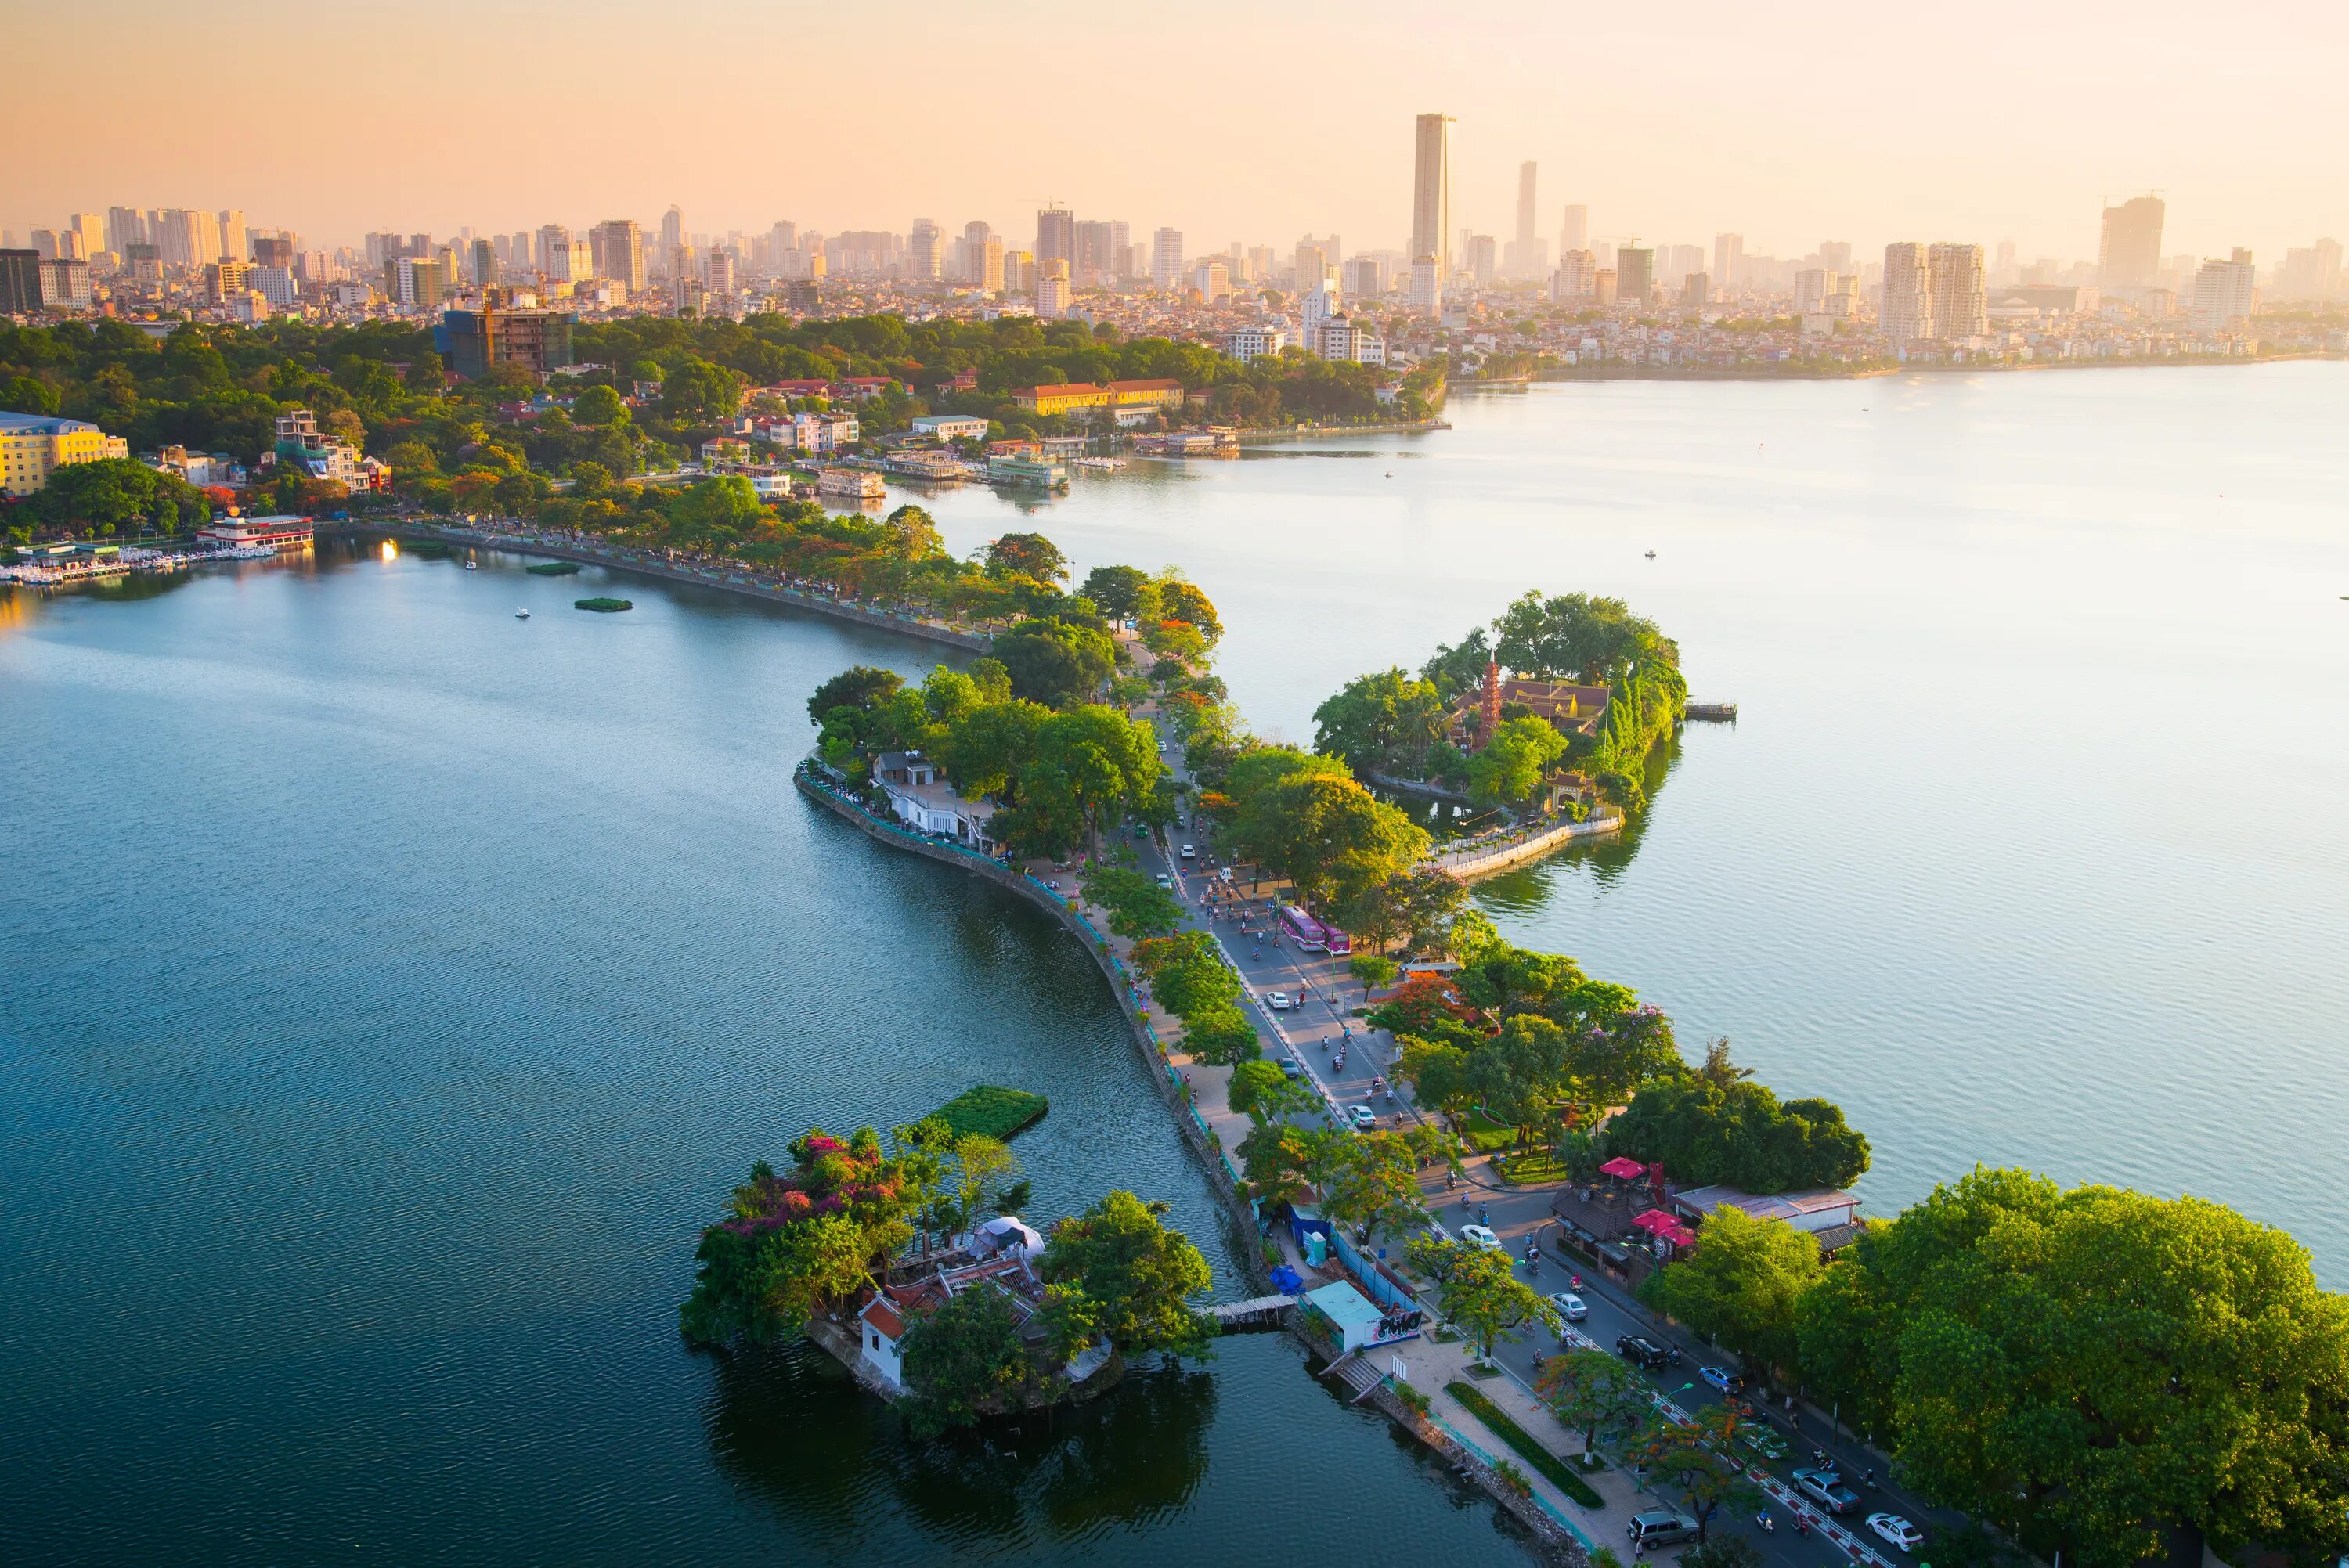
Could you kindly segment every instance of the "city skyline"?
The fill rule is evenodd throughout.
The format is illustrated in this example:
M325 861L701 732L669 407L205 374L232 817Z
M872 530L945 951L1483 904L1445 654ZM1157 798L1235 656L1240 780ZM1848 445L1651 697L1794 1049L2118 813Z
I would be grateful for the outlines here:
M534 16L494 6L462 13L473 45L532 46L484 117L413 27L367 37L373 74L273 84L269 136L255 136L249 111L164 117L191 100L164 89L180 74L227 65L233 40L177 29L150 0L102 0L71 15L28 17L27 41L65 53L98 26L125 101L159 108L92 115L61 72L20 84L0 119L44 156L16 170L0 222L18 235L119 204L233 209L331 248L374 230L482 232L628 216L648 225L675 202L695 232L763 232L780 218L813 228L905 230L922 213L956 229L975 217L1023 244L1031 213L1049 205L1186 232L1195 250L1334 232L1354 251L1410 245L1412 128L1418 114L1450 114L1450 243L1462 230L1513 238L1522 164L1539 165L1543 197L1533 232L1554 241L1568 204L1590 209L1592 235L1703 242L1735 231L1754 253L1799 255L1831 233L1869 251L1897 240L2014 242L2023 255L2095 259L2105 204L2157 191L2168 201L2169 252L2271 253L2349 227L2349 153L2306 125L2326 48L2302 26L2298 46L2238 82L2180 41L2095 17L2050 17L2006 5L1981 14L1985 38L2002 15L2029 19L2033 48L1983 70L1901 77L1902 137L1870 131L1872 90L1845 89L1894 66L1909 29L1884 26L1826 57L1777 36L1777 25L1725 15L1640 69L1666 35L1619 18L1578 25L1570 52L1563 25L1528 18L1506 49L1449 35L1366 54L1366 76L1247 104L1229 145L1237 181L1217 159L1133 159L1129 138L1071 135L1059 94L994 91L1017 80L1076 82L1112 70L1140 39L1133 29L1073 8L1042 5L999 80L968 66L1004 47L992 22L938 11L920 24L934 46L901 59L877 20L802 8L759 14L723 5L711 24L742 38L724 54L648 51L594 6L557 36L539 32ZM1228 41L1207 15L1150 38L1152 70L1120 87L1115 119L1138 127L1212 108L1216 91L1192 78ZM840 97L762 79L775 57L845 65L869 50L887 60L891 114L845 141L827 127ZM383 115L409 101L417 70L453 112L403 116L400 137L382 137ZM1627 51L1623 69L1556 74L1557 60ZM636 90L611 97L607 72L624 49ZM1363 26L1416 25L1408 12L1371 7ZM2349 47L2349 22L2310 16L2313 26ZM1822 81L1818 93L1788 94L1786 70ZM1273 44L1303 24L1259 17ZM562 134L499 135L503 121Z

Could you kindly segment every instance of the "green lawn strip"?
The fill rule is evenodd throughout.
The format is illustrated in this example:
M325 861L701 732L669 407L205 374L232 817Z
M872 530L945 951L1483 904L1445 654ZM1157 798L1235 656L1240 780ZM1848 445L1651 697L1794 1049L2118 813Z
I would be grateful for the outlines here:
M1011 1088L984 1085L972 1088L930 1114L947 1122L957 1137L977 1134L1006 1140L1044 1117L1049 1109L1049 1099L1044 1095Z
M632 601L599 596L574 601L574 608L599 613L616 613L633 609Z
M578 563L568 562L554 562L530 565L525 570L532 574L553 576L576 574L581 569Z
M1562 1458L1547 1450L1475 1387L1461 1381L1446 1385L1446 1391L1559 1490L1586 1507L1603 1508L1603 1498L1572 1470Z
M1464 1140L1477 1152L1496 1153L1514 1148L1517 1140L1517 1129L1495 1121L1479 1109L1473 1109L1461 1119Z

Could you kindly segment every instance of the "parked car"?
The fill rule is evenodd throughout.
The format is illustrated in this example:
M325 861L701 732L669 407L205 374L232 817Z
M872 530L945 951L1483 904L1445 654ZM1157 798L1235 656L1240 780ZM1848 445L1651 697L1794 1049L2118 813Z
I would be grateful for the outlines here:
M1274 990L1265 993L1265 1001L1268 1006L1276 1011L1289 1010L1294 1005L1294 1000L1284 991Z
M1699 1377L1705 1383L1724 1393L1734 1395L1743 1392L1746 1381L1742 1375L1718 1366L1705 1366L1699 1368Z
M1278 1059L1279 1069L1287 1078L1300 1079L1305 1075L1302 1066L1293 1054L1284 1053Z
M1588 1307L1578 1296L1569 1293L1559 1292L1550 1295L1547 1299L1567 1322L1583 1321L1588 1315Z
M1857 1494L1843 1484L1836 1471L1811 1469L1794 1471L1791 1478L1796 1489L1830 1512L1839 1515L1848 1512L1860 1502Z
M1484 1250L1496 1251L1501 1249L1502 1243L1496 1233L1488 1227L1479 1224L1467 1224L1460 1227L1460 1234L1463 1242L1471 1246ZM1368 1108L1356 1108L1360 1110Z
M1645 1369L1651 1371L1676 1365L1682 1359L1678 1349L1640 1336L1623 1336L1617 1340L1615 1347L1619 1355Z
M1692 1516L1667 1510L1654 1510L1635 1513L1627 1522L1627 1534L1633 1542L1644 1546L1664 1546L1695 1539L1699 1529L1697 1522Z
M1352 1107L1350 1114L1352 1124L1357 1130L1368 1131L1375 1129L1377 1122L1376 1113L1368 1106Z
M1764 1460L1773 1461L1784 1460L1789 1451L1786 1440L1772 1428L1758 1421L1752 1421L1739 1426L1736 1441Z
M1890 1513L1880 1512L1868 1515L1865 1523L1875 1533L1905 1553L1913 1551L1923 1544L1925 1538L1921 1531L1903 1517Z

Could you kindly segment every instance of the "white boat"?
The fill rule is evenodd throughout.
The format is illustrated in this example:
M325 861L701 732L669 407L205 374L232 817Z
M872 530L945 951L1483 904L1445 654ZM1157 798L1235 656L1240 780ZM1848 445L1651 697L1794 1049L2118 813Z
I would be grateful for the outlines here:
M464 569L468 571L474 571L478 569L477 563L469 560L464 565Z
M517 609L516 618L525 620L530 617L530 611L526 608Z

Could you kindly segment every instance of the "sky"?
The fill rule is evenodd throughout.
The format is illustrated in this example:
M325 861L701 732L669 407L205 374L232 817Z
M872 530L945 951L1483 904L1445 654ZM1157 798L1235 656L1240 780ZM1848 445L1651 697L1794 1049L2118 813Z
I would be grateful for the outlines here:
M1668 6L1189 4L1149 8L1050 1L876 5L715 0L662 8L597 0L414 0L392 8L342 0L248 0L229 19L157 0L20 6L0 75L0 136L19 152L0 181L0 223L17 233L112 205L240 208L253 227L292 227L312 246L356 243L367 230L487 232L683 210L688 232L761 232L780 218L826 232L985 220L1018 247L1048 200L1091 216L1184 230L1190 251L1337 232L1346 252L1405 243L1414 114L1454 114L1454 226L1510 236L1519 162L1539 163L1539 232L1555 242L1564 205L1588 204L1594 237L1700 243L1738 231L1751 252L1796 257L1834 238L1869 253L1889 240L2016 242L2022 257L2094 258L2101 200L2158 190L2169 205L2165 254L2252 246L2263 263L2323 233L2349 240L2349 152L2338 71L2349 56L2349 7L2326 0L2192 7L2116 0L1817 8L1692 0Z

